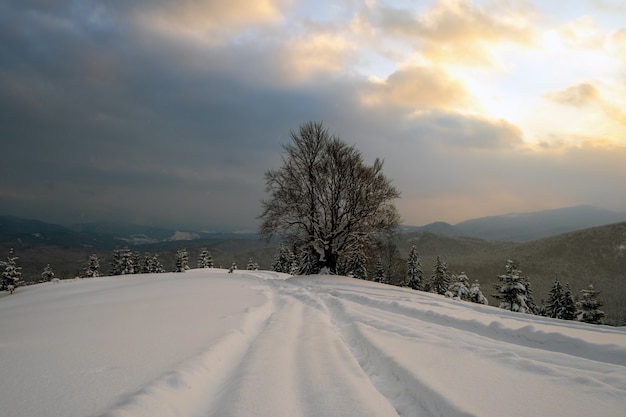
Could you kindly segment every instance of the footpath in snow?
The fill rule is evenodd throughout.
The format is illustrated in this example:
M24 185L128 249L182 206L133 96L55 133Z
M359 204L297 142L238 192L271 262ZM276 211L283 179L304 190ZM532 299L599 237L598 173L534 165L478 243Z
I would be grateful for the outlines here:
M0 297L0 417L87 416L127 417L136 416L242 417L257 416L435 416L450 417L581 416L623 417L626 409L626 329L568 322L508 312L496 308L446 299L436 295L342 277L321 276L297 277L274 273L208 269L174 273L63 281L21 288L15 294Z

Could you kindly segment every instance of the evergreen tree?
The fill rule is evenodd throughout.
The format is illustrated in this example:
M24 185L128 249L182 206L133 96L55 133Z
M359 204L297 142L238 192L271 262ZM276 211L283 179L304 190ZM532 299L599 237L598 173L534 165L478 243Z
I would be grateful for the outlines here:
M238 269L235 261L233 261L230 268L229 267L228 273L232 273L236 270Z
M348 268L348 274L354 277L354 278L366 280L368 279L367 265L367 258L365 252L364 245L359 244L355 250L350 260Z
M291 256L291 261L288 273L293 276L295 276L299 274L300 266L296 255L292 251Z
M526 304L528 308L527 313L534 314L539 314L540 310L539 306L535 303L533 294L532 285L527 277L522 277L522 281L526 289Z
M291 254L289 250L285 245L281 244L279 247L279 251L272 266L271 266L273 271L283 273L288 273L290 269L291 265L292 258Z
M564 295L564 291L562 286L559 280L555 280L555 281L550 291L548 296L548 300L546 306L546 313L547 317L556 318L562 318L563 308Z
M113 252L113 257L111 265L111 275L122 275L133 274L135 269L133 262L133 255L127 246L121 249L116 247Z
M318 257L316 253L313 249L309 248L310 249L303 249L300 256L299 270L298 275L309 275L318 274L320 271L320 264L318 261Z
M420 259L415 246L412 246L407 262L407 270L406 285L411 288L415 290L421 290L423 283L423 273Z
M561 314L560 318L564 320L575 320L578 315L578 311L569 283L566 283L561 303Z
M161 263L158 254L154 254L150 263L150 268L149 272L152 273L162 273L166 272Z
M488 305L488 299L485 297L480 288L480 285L477 280L471 285L469 292L469 301L480 304Z
M187 249L179 249L176 254L175 260L174 271L175 272L184 272L189 269L188 262L188 254L186 250Z
M246 269L251 271L258 270L258 264L254 262L252 258L249 258L249 263L248 261L247 267Z
M375 282L379 282L381 283L385 281L385 274L384 267L380 255L378 255L376 260L374 274L373 281Z
M132 253L133 274L138 274L142 272L141 261L141 254L137 251L136 251Z
M22 268L17 265L17 261L20 257L15 256L13 248L10 248L8 256L6 262L3 262L4 270L2 273L0 284L0 290L5 290L12 294L15 289L22 284L21 277L21 270Z
M526 303L526 287L523 282L523 278L520 276L521 271L516 268L516 266L512 260L508 260L506 266L506 274L499 276L500 284L495 285L497 293L492 296L500 301L499 307L507 310L525 313L530 311Z
M41 275L43 280L46 281L51 281L54 277L55 275L50 264L47 264L43 271Z
M449 286L447 291L446 291L445 295L452 298L461 300L465 301L469 299L470 292L469 288L468 277L464 272L457 276L453 276L452 282Z
M213 268L213 261L212 257L206 248L203 248L199 256L198 261L198 268Z
M429 285L429 291L432 292L443 295L445 294L449 286L450 282L450 278L447 271L447 264L443 262L439 256L437 256L434 269L433 270L433 274L431 277Z
M99 275L99 270L100 262L98 257L96 254L92 254L89 258L87 266L85 270L85 275L88 277L98 277Z
M602 324L602 320L605 316L605 313L599 309L603 304L596 298L598 294L591 283L588 288L581 290L581 297L577 305L579 312L578 317L578 321L594 324Z
M113 253L110 267L111 267L110 271L110 275L115 276L120 275L122 274L121 270L122 260L121 249L117 246L113 251Z

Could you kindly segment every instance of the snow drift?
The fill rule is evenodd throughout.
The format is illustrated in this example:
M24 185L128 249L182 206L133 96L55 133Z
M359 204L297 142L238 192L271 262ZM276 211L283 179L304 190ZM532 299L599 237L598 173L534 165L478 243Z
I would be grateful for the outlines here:
M506 416L623 416L626 409L626 330L562 321L508 312L492 307L450 300L436 295L342 277L319 276L295 277L277 273L204 269L177 273L72 280L20 288L16 293L0 297L0 416L118 416L274 416Z

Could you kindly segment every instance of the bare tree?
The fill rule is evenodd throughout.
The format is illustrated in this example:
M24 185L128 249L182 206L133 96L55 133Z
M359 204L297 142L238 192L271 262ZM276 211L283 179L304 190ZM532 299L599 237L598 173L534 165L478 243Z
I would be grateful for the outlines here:
M392 200L401 196L382 172L383 162L377 158L372 166L365 165L359 150L347 145L336 136L331 136L321 123L309 122L300 126L299 132L290 131L291 143L283 146L285 152L282 157L283 166L279 169L267 171L265 175L267 198L262 203L260 234L269 240L276 234L289 244L314 256L314 264L317 270L326 268L332 273L336 273L339 259L348 259L359 246L369 244L375 235L393 230L399 224L399 216Z

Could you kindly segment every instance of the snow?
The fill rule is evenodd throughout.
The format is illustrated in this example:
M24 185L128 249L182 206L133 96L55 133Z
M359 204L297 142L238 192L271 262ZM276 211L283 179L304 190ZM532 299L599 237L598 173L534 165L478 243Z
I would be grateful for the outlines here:
M235 271L231 274L222 269L194 269L185 272L69 280L20 288L13 294L0 295L0 416L105 416L109 417L226 416L488 416L623 416L626 405L626 329L578 323L527 315L402 288L343 277L321 276L297 277L266 271Z

